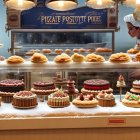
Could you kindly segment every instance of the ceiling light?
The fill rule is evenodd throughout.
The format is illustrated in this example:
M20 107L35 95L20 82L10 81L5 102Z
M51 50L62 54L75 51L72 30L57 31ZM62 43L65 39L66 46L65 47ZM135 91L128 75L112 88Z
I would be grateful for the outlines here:
M114 5L115 2L112 0L87 0L86 4L88 5L86 6L96 9L100 9L109 8Z
M64 11L71 10L77 8L78 2L77 4L77 0L48 0L50 1L47 0L46 2L46 6L51 9L59 11Z
M36 0L4 0L7 7L7 8L11 9L20 10L25 10L33 8L36 4Z

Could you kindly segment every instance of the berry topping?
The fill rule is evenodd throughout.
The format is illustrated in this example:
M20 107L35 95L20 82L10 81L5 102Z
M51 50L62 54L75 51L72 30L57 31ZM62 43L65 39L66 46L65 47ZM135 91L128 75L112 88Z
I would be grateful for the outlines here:
M79 98L82 102L84 99L84 97L82 93L81 93L79 97Z
M89 98L89 100L93 100L93 95L90 95Z

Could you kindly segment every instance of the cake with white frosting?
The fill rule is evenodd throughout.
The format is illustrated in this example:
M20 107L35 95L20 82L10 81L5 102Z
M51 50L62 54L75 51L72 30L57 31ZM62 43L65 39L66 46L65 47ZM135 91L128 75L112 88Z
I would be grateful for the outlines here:
M117 82L117 87L121 87L119 88L124 87L126 86L124 79L125 78L121 75L120 75Z
M22 109L27 108L32 108L36 107L37 103L38 105L37 100L37 95L32 93L31 91L19 91L21 92L17 93L13 96L13 100L12 105L16 108L24 108Z
M62 90L58 90L58 91L53 93L48 96L48 99L47 104L51 107L58 108L65 107L70 105L70 100L68 94L63 92Z
M103 91L99 93L96 98L97 98L98 102L99 105L105 107L111 107L115 105L116 105L114 95L111 93L109 94Z
M130 90L131 92L136 94L140 94L140 80L135 80L134 82L133 80L132 88Z

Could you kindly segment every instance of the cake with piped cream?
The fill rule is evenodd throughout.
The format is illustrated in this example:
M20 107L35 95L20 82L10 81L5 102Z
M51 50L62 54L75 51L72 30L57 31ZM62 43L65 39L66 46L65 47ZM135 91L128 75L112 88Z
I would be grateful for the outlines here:
M38 103L37 102L37 95L32 93L31 91L19 91L21 92L17 93L13 96L13 100L12 105L16 108L26 109L27 107L27 109L36 107Z
M140 80L135 80L134 82L133 80L132 89L131 87L130 92L137 94L140 94Z

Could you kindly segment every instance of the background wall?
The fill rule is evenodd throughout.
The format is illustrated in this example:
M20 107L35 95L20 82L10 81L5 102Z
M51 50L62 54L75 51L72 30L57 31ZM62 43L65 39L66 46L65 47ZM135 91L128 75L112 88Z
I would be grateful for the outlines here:
M116 51L125 51L130 48L132 48L135 44L135 40L136 42L135 38L132 38L128 35L126 25L124 21L123 20L124 16L133 12L133 9L131 8L125 7L120 5L119 8L119 21L120 31L116 33L116 39L115 37L116 41L115 40L116 47ZM0 55L3 55L7 57L9 55L7 51L10 46L10 33L8 37L8 33L5 33L6 16L6 10L5 8L2 0L0 0L0 43L3 43L4 45L4 47L0 49ZM79 0L79 6L84 6L85 4L85 0Z

